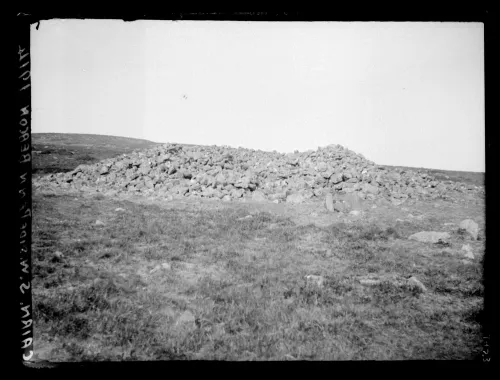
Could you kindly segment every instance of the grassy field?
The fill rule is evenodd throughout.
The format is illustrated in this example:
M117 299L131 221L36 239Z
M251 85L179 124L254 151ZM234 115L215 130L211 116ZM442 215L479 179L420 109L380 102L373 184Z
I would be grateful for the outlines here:
M100 195L90 196L38 194L34 198L34 257L35 351L39 358L58 361L205 359L226 360L330 360L475 359L481 350L480 330L483 290L480 258L464 264L456 251L467 238L457 232L453 236L452 248L409 241L405 237L422 227L409 223L397 223L391 228L372 221L340 222L327 227L295 224L289 217L238 207L195 206L178 202L162 205L112 199ZM427 288L426 293L404 284L404 279L415 275ZM307 275L324 276L323 287L304 280ZM362 285L365 279L379 279L376 285ZM480 249L484 241L470 242ZM97 219L105 225L95 225Z
M407 203L396 208L383 202L375 204L357 217L328 213L321 202L295 206L192 200L165 201L142 198L113 198L97 193L44 192L36 190L33 196L33 295L35 326L35 358L56 361L241 360L340 360L479 359L481 351L481 325L483 318L482 260L484 249L484 200L465 197L460 203L447 200ZM33 138L39 149L88 152L89 161L127 152L149 142L106 141L72 136L69 142L55 135ZM52 152L35 156L34 165L42 172L69 170L85 161L78 152L73 162ZM430 230L451 232L450 245L420 243L406 239L413 233ZM480 226L480 240L471 241L456 227L465 218L473 218ZM476 256L465 261L461 247L468 243ZM427 287L425 291L406 282L412 275ZM54 155L54 168L43 161Z

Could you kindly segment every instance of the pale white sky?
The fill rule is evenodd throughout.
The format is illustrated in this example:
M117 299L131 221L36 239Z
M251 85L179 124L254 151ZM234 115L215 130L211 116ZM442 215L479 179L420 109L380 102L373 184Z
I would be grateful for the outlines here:
M31 34L33 132L86 133L142 138L154 141L212 145L225 145L283 152L302 151L332 144L340 144L381 165L395 165L466 171L485 171L484 102L484 27L483 23L288 22L156 21L125 22L118 20L42 20L38 31L33 24Z

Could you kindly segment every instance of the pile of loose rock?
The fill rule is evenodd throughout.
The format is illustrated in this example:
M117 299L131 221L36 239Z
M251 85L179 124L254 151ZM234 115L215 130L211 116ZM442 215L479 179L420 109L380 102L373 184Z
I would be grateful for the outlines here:
M92 189L109 193L137 193L167 198L179 196L213 198L233 200L249 196L256 200L297 203L316 197L324 198L327 193L338 194L355 193L360 199L374 199L380 196L398 203L410 198L449 196L450 192L477 192L482 190L478 187L450 181L438 181L428 174L419 171L401 170L388 170L339 145L332 145L312 151L285 154L222 146L188 146L177 144L163 144L147 150L136 151L91 165L81 165L71 172L47 175L35 181L35 187L53 186L78 190Z

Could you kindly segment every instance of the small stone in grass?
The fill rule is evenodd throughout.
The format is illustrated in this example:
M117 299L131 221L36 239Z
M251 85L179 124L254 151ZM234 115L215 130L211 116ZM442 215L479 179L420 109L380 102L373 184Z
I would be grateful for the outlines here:
M477 223L470 219L466 219L461 222L459 226L459 229L467 232L473 240L478 240L478 236L479 228Z
M324 283L324 277L322 276L312 275L308 275L304 277L308 283L313 284L321 288L323 287Z
M475 256L474 255L472 248L469 244L465 244L462 246L462 250L465 252L464 255L465 257L469 259L474 259Z
M167 263L163 263L162 262L161 267L166 270L170 270L171 268L171 264Z
M177 320L177 324L195 324L195 317L192 312L191 313L188 309L181 314Z
M407 280L407 284L414 287L418 288L421 292L426 292L427 290L426 288L416 277L412 276Z
M423 232L416 233L408 237L409 240L415 240L420 242L431 243L441 243L439 242L445 243L449 241L450 237L450 236L447 232L425 231L421 231Z

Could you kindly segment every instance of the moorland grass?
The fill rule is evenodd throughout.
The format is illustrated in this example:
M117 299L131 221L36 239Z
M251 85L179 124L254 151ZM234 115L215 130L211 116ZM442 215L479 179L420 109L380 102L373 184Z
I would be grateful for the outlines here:
M72 361L131 360L375 360L422 359L475 359L480 353L483 286L480 261L465 265L453 255L442 254L439 247L424 248L405 238L415 227L402 224L387 226L373 222L354 224L338 223L328 227L298 226L289 219L263 211L247 219L248 211L236 208L195 210L146 205L106 197L88 198L81 196L34 194L33 263L35 344L52 342L52 357ZM414 275L428 288L426 293L396 282ZM307 282L304 275L321 275L325 280L322 288ZM358 280L375 274L381 280L376 286L364 286ZM183 322L178 318L186 312L194 317ZM95 226L95 219L103 221L105 226ZM60 251L64 256L55 258L54 251ZM170 269L158 269L161 264L168 264Z

